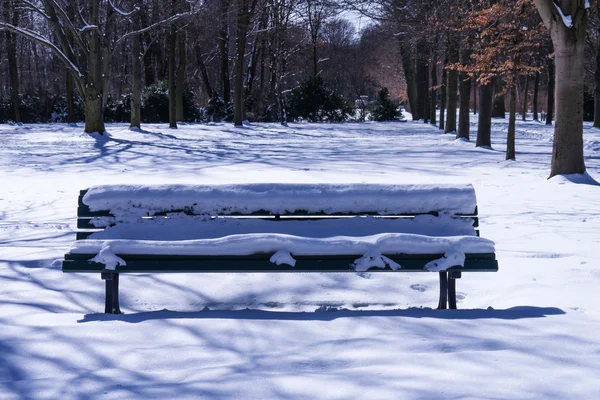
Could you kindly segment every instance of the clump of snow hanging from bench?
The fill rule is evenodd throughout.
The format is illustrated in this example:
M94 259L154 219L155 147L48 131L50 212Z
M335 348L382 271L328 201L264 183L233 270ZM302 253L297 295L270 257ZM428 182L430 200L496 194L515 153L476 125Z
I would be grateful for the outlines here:
M449 268L455 266L459 266L464 267L465 257L466 259L465 253L456 249L451 249L445 253L443 257L437 260L433 260L425 265L425 269L429 271L436 272L445 271Z
M402 268L401 265L395 262L389 258L383 255L377 250L371 250L366 253L360 258L354 261L350 266L357 271L363 272L368 270L373 267L380 268L384 269L389 266L394 271Z
M119 220L146 215L177 210L189 210L197 214L208 214L212 215L234 213L248 214L265 210L273 214L281 214L303 211L310 213L348 213L377 212L381 214L397 214L426 213L440 211L463 214L472 214L476 206L476 199L473 187L467 184L463 185L426 184L420 185L348 184L241 184L239 185L165 185L147 186L125 185L103 185L90 188L82 200L93 211L108 210Z
M279 250L270 258L270 262L275 264L277 265L286 264L295 267L296 263L296 261L288 251L284 250Z
M435 237L402 233L384 233L362 237L341 236L318 238L269 233L240 234L210 239L168 241L114 239L110 240L81 240L74 242L70 253L79 254L97 254L108 245L115 254L124 255L197 255L202 256L247 255L262 253L272 254L284 249L294 255L353 255L366 254L374 249L383 254L444 254L452 249L459 249L464 253L493 253L496 249L493 241L475 236Z
M121 258L116 255L111 248L109 244L105 244L96 256L89 260L90 261L105 264L105 269L112 270L116 269L117 265L121 265L125 266L126 262Z

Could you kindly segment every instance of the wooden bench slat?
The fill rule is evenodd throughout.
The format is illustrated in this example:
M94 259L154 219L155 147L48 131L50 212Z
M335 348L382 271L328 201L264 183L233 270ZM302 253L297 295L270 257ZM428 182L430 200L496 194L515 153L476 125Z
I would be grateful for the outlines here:
M255 273L292 273L315 272L357 272L349 266L357 258L328 258L324 259L314 258L305 259L297 258L295 268L288 265L276 265L264 259L235 259L227 258L197 259L183 258L159 259L155 258L149 259L122 256L128 265L117 267L116 271L104 270L104 264L86 261L95 255L84 255L88 259L80 260L66 259L63 263L63 272L84 272L149 273L176 273L193 272L216 273L234 273L238 272ZM497 260L492 259L466 259L464 267L451 267L447 271L476 272L494 272L498 270ZM432 259L399 259L391 257L404 267L395 271L391 269L372 268L367 272L431 272L423 268Z

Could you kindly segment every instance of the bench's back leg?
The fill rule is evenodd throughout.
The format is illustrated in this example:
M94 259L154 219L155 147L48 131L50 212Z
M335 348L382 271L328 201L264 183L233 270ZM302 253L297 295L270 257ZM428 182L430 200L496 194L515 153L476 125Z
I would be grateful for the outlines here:
M438 309L447 309L448 291L448 276L446 271L440 271L439 273L440 285L440 294L439 298Z
M448 293L449 309L457 309L456 292L456 279L460 279L462 275L461 271L452 271L448 273Z
M106 293L105 296L105 313L114 314L122 314L119 303L119 273L102 273L101 276L103 280L105 280Z

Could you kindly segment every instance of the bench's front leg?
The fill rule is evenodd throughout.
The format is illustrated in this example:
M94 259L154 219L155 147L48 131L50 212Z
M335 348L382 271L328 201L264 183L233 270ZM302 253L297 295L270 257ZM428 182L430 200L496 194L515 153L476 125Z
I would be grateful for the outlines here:
M119 304L119 273L101 273L102 280L105 280L106 291L105 298L105 313L114 314L122 314Z

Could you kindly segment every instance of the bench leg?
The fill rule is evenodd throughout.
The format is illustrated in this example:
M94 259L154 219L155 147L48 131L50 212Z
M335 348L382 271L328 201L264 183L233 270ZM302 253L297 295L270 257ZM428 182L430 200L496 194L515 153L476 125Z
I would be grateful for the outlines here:
M461 278L461 271L452 271L448 273L448 293L449 309L457 309L456 300L456 279Z
M440 285L440 294L439 298L438 309L447 309L448 291L448 276L446 271L441 271L440 273L439 271Z
M114 314L122 314L119 304L119 273L101 273L102 280L105 280L106 293L105 296L105 313Z

